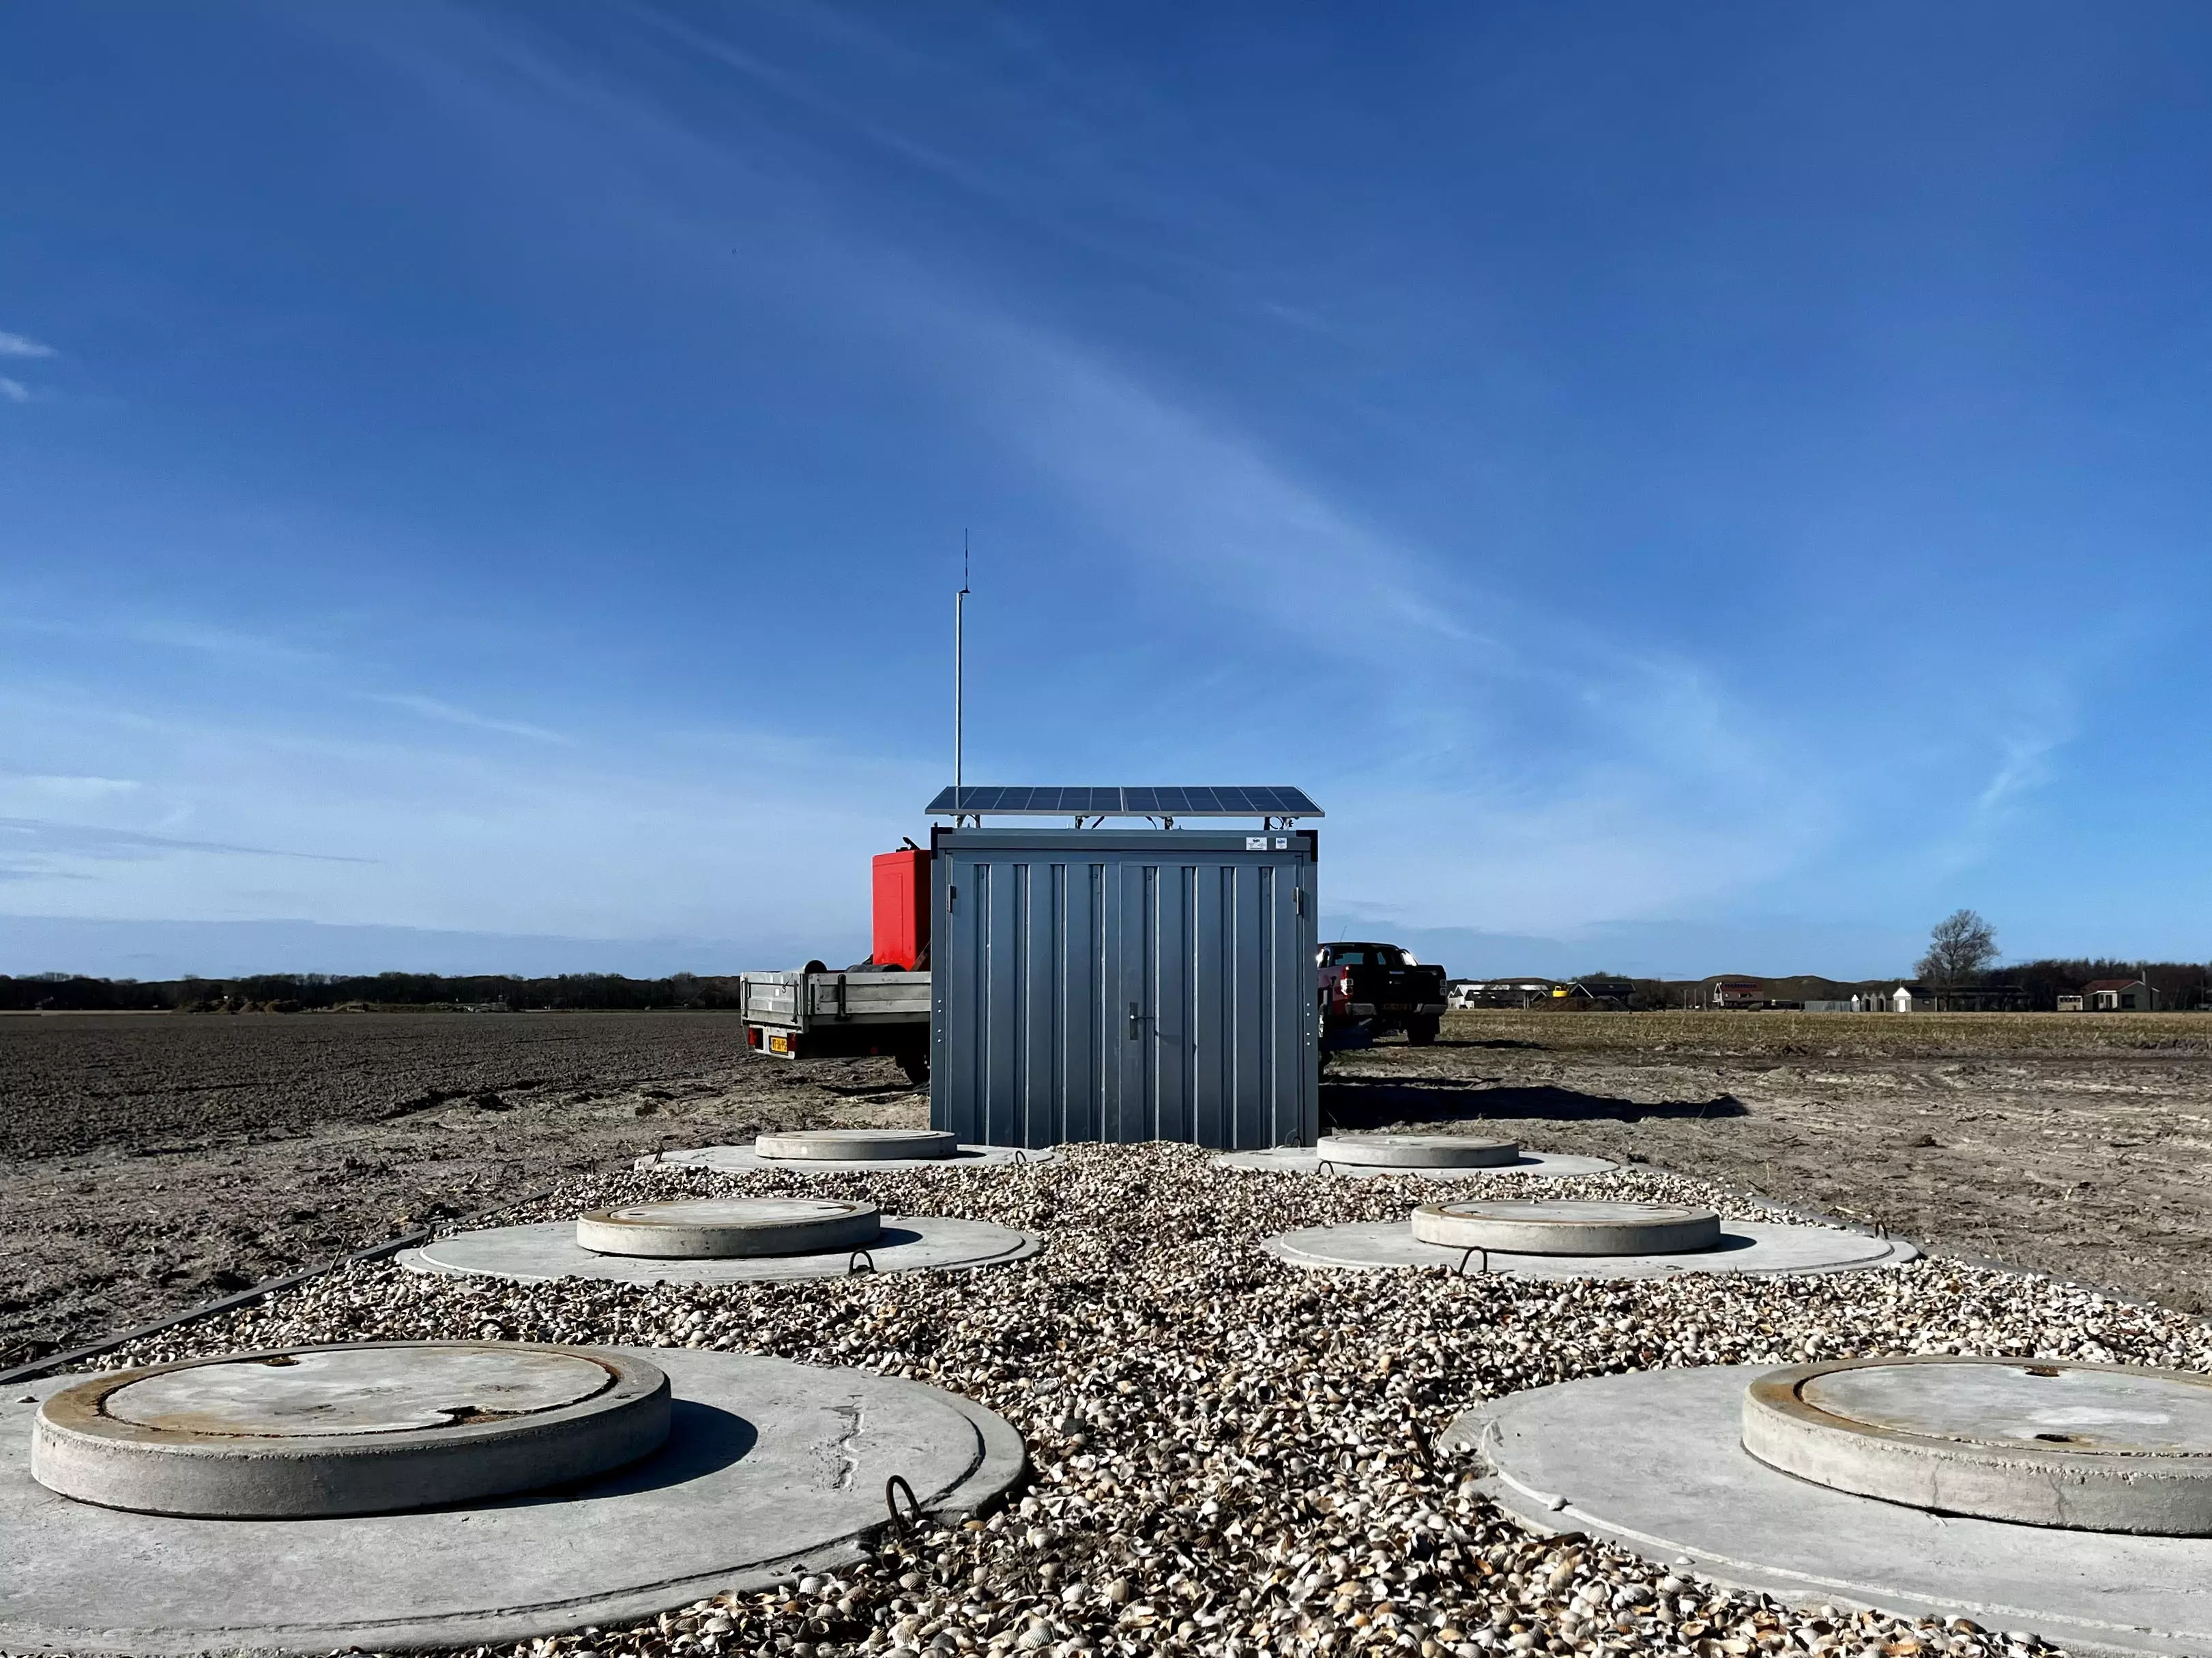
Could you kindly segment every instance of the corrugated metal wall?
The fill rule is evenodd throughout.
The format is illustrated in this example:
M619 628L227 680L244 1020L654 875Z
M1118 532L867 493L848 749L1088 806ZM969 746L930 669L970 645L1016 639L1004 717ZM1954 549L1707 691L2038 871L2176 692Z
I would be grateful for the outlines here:
M1173 1139L1227 1150L1315 1143L1318 1125L1316 972L1318 902L1313 832L939 829L933 837L932 1124L969 1142L1042 1147L1067 1141Z

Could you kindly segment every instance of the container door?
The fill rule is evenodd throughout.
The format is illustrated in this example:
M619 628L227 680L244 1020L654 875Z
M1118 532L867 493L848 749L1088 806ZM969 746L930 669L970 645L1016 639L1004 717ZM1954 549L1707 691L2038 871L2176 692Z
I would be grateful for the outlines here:
M1311 966L1317 929L1310 861L1300 852L1262 859L1197 851L1163 862L1131 854L1105 866L1109 896L1105 964L1114 995L1107 1011L1119 1040L1110 1043L1108 1138L1125 1142L1158 1139L1231 1149L1313 1143L1317 1129L1317 1027Z
M1118 926L1113 906L1118 866L1080 855L951 850L935 859L932 988L932 1123L969 1143L1042 1146L1118 1138L1114 1102L1119 1097L1125 1020L1113 1017L1120 984L1107 941Z
M1192 1093L1194 1035L1190 1016L1193 955L1189 911L1197 872L1189 866L1128 857L1107 865L1113 900L1106 954L1117 993L1112 1011L1119 1030L1114 1064L1111 1139L1123 1142L1162 1139L1188 1141L1193 1138Z

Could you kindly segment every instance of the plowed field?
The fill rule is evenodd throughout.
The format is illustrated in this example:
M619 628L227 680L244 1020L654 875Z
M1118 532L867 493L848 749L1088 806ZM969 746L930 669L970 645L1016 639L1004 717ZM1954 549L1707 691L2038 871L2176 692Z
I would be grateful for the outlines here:
M886 1060L790 1066L749 1056L728 1014L614 1014L0 1017L0 1339L1 1367L393 1236L429 1218L466 1213L658 1148L747 1139L763 1126L924 1121L927 1105ZM1442 1123L1516 1135L1538 1148L1609 1152L1730 1181L1784 1200L1883 1224L1932 1249L2051 1271L2195 1310L2212 1303L2212 1017L1474 1014L1451 1016L1442 1043L1417 1049L1395 1042L1333 1060L1323 1083L1324 1114L1341 1127Z

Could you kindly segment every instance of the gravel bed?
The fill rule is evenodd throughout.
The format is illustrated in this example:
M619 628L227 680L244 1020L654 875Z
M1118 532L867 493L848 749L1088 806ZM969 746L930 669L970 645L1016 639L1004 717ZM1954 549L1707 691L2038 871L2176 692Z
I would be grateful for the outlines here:
M1045 1253L1021 1265L960 1273L728 1287L491 1283L422 1278L386 1265L356 1268L118 1353L120 1364L244 1348L349 1339L469 1337L753 1351L920 1379L960 1392L1004 1414L1028 1439L1034 1473L1025 1491L988 1519L882 1539L859 1566L766 1594L717 1597L651 1621L514 1647L517 1658L574 1654L1099 1653L1621 1653L2017 1654L2049 1651L2031 1638L1949 1622L1800 1608L1711 1585L1582 1536L1536 1537L1476 1494L1471 1459L1431 1456L1429 1442L1470 1401L1570 1378L1679 1364L1799 1362L1902 1351L2069 1357L2212 1370L2212 1336L2194 1320L2039 1278L1932 1260L1830 1277L1765 1280L1708 1275L1622 1283L1540 1283L1427 1272L1310 1274L1259 1251L1260 1237L1297 1226L1390 1218L1434 1195L1422 1181L1336 1181L1216 1170L1192 1147L1079 1148L1062 1164L979 1173L800 1176L657 1168L579 1181L526 1218L572 1214L586 1206L706 1192L866 1193L890 1210L964 1214L1046 1233ZM1635 1169L1547 1185L1546 1194L1701 1203L1741 1218L1776 1218L1756 1201L1684 1178Z

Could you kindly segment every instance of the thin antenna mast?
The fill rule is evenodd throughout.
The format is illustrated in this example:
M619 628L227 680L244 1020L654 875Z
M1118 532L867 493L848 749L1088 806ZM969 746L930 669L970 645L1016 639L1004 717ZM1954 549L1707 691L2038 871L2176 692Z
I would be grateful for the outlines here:
M969 594L969 556L968 531L963 530L963 585L956 595L955 683L955 771L953 802L956 825L960 820L963 779L964 666L964 599Z

